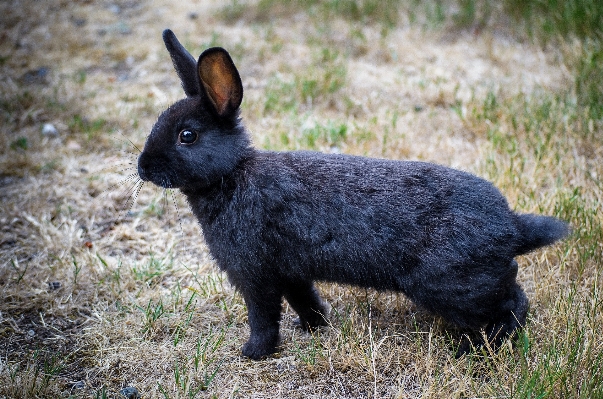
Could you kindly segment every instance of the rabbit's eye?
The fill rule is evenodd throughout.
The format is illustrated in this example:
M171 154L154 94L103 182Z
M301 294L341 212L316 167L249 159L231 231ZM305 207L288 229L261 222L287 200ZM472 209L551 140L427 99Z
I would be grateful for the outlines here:
M197 133L194 132L189 130L182 130L179 135L179 136L178 140L180 144L193 144L197 139Z

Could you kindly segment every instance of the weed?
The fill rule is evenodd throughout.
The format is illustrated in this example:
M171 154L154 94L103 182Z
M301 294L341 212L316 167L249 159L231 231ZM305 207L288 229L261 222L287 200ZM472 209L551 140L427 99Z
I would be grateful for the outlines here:
M179 284L178 285L174 292L177 293L178 298L174 300L173 313L176 314L184 313L186 315L183 321L179 322L175 328L173 334L173 345L177 346L185 335L191 322L193 316L196 310L195 308L197 292L193 290L190 290L190 295L188 300L186 304L182 310L178 308L181 290Z
M91 120L79 114L74 114L68 124L68 128L71 133L76 134L84 134L88 140L92 140L95 136L101 132L106 130L108 126L107 120L100 118L95 119Z
M347 138L348 128L346 124L340 123L336 123L332 121L328 121L326 125L316 124L314 126L306 128L302 130L302 147L313 149L317 149L319 143L324 143L332 148L340 145Z
M555 214L564 219L569 221L574 227L573 233L574 239L570 241L566 244L569 250L570 245L578 256L576 266L579 276L588 268L596 267L603 264L603 252L600 245L603 241L603 226L601 223L601 204L590 205L587 200L585 200L581 189L577 187L570 192L560 192L555 202Z
M595 301L584 301L583 294L577 293L577 285L573 285L557 297L552 323L561 323L564 328L550 331L552 336L544 343L527 343L525 334L523 337L522 358L513 366L518 368L512 371L518 378L514 391L510 392L503 388L501 394L512 395L512 397L556 397L589 398L600 397L603 393L603 374L601 366L603 362L603 352L592 337L599 333L594 327L599 321L602 303L598 286L593 284L590 293L584 293Z
M16 150L18 149L23 150L27 150L29 147L28 139L25 137L20 137L15 140L11 142L10 147L11 149Z
M121 285L122 283L122 262L123 261L119 260L116 268L110 267L106 260L97 251L96 256L106 273L104 277L99 280L99 284L103 284L108 281L112 292L114 296L119 297L122 291Z
M269 82L264 104L264 112L269 113L292 112L297 113L301 107L312 109L315 104L329 101L345 86L347 77L347 70L338 52L324 48L319 52L315 54L313 64L301 74L296 75L292 81L285 81L278 77L274 78Z
M10 259L10 264L17 274L16 283L19 284L22 280L26 273L29 266L29 264L27 261L22 271L21 269L20 271L19 263L17 259Z
M554 39L559 36L568 37L574 36L583 39L599 35L603 32L603 8L599 0L542 0L536 1L506 0L503 2L505 11L519 20L524 21L529 33L546 41Z
M145 334L152 332L156 329L156 323L162 316L167 315L162 299L159 299L156 304L152 299L149 299L147 305L143 307L138 305L134 306L143 313L144 323L143 321L142 333Z
M460 10L456 13L452 17L456 25L462 27L468 27L474 23L477 13L477 7L476 0L459 0L458 2Z
M164 216L168 208L167 203L168 191L171 192L173 190L165 189L161 191L164 193L161 197L152 200L144 209L145 215L150 216L156 217L160 218ZM134 197L133 201L134 203L136 199Z
M293 350L295 357L304 363L309 366L314 366L321 357L324 357L323 353L323 349L320 340L320 336L318 332L313 332L310 337L309 341L304 339L303 341L298 343L294 335L292 342L294 348Z
M62 169L62 165L60 160L58 159L53 159L46 162L44 163L38 167L38 171L41 173L49 173L53 171L58 171Z
M103 386L100 390L96 391L94 397L96 399L109 399L109 395L107 391L106 387Z
M135 280L143 282L148 286L151 287L159 283L162 277L173 268L173 259L171 255L167 255L164 259L157 259L154 254L151 253L147 262L138 267L134 266L131 268L131 272Z
M57 353L51 353L41 350L34 350L23 359L18 362L12 363L0 364L7 369L11 385L0 384L0 395L7 395L6 397L22 399L36 397L52 397L56 392L54 381L58 378L60 373L64 370L66 359ZM0 372L5 372L5 370L0 369Z
M196 341L195 352L191 355L175 361L173 369L174 384L175 398L187 398L192 399L197 397L202 392L207 391L209 387L216 377L225 359L218 360L217 354L219 349L225 342L226 331L230 327L222 328L217 334L213 330L212 326L206 336L199 336ZM161 383L158 383L158 388L165 399L168 399L172 397L167 387Z
M196 283L198 288L188 287L188 289L192 291L196 294L204 298L212 296L224 291L225 274L219 273L206 273L199 275L197 271L192 271L188 266L184 265L182 266L185 268L191 273L192 277Z
M447 16L444 2L442 0L428 1L413 0L408 11L408 18L412 24L422 23L432 27L440 27L446 20Z
M603 43L598 41L588 41L584 47L576 67L575 78L575 87L578 105L585 108L589 118L598 122L599 126L603 117ZM589 128L588 134L593 135L595 128Z
M322 21L327 21L337 18L352 22L373 23L379 23L388 28L395 26L399 20L403 2L399 0L327 0L323 1L317 0L292 1L262 0L256 3L245 3L239 0L231 0L231 2L222 9L221 14L224 19L231 22L244 18L260 22L268 22L275 18L303 11L316 16Z
M87 77L87 73L85 69L81 69L74 73L73 78L73 79L77 84L82 85L86 82Z
M82 267L77 260L74 254L72 252L71 257L72 257L73 271L73 287L77 286L77 280L80 273L82 269Z

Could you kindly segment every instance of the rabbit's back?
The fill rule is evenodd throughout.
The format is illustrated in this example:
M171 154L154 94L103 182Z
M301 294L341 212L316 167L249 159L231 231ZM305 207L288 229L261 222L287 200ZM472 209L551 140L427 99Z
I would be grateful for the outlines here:
M234 279L247 278L249 261L258 265L252 272L261 272L293 280L323 280L405 292L411 296L416 284L430 284L443 276L450 280L470 274L474 280L482 271L492 276L490 283L494 286L508 273L499 266L511 262L517 233L513 215L501 194L488 182L467 173L428 163L380 160L361 157L304 152L257 152L212 194L192 199L191 204L202 225L205 237L217 262Z

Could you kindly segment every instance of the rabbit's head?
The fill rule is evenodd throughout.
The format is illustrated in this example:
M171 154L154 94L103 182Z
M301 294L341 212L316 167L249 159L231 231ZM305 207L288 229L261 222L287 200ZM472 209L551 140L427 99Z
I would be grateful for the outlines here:
M166 188L196 189L210 186L232 171L248 151L250 144L247 134L239 119L239 107L242 101L243 89L239 74L228 52L221 48L210 48L203 52L197 62L192 56L179 42L171 30L164 30L163 38L187 97L175 103L162 113L153 127L138 160L138 172L141 179Z

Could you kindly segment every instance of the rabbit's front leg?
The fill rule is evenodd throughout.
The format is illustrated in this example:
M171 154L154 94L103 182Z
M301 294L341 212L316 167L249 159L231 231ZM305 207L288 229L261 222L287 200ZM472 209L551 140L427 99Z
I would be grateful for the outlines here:
M281 313L281 294L264 287L264 290L247 290L242 293L248 309L248 319L251 332L249 340L245 343L242 349L243 356L256 360L266 357L274 353L279 342L279 324Z

